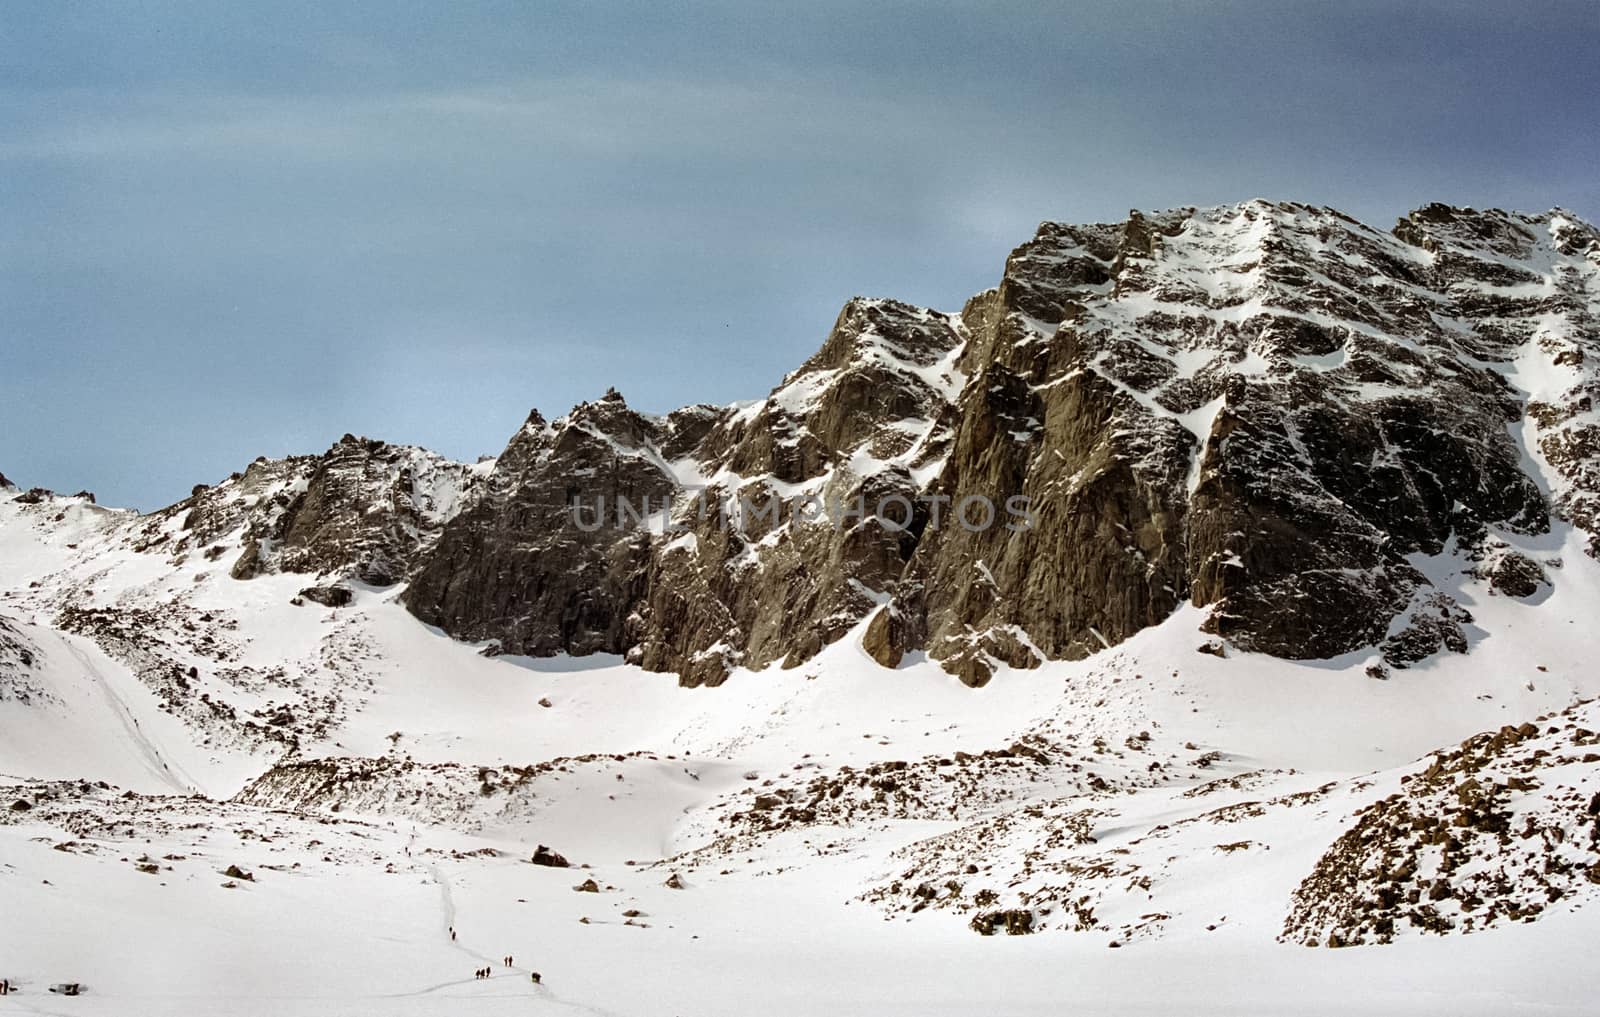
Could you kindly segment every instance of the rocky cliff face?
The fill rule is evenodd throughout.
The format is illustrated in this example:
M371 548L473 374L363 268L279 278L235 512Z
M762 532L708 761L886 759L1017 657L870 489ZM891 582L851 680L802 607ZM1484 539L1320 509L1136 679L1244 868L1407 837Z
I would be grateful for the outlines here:
M614 392L550 422L535 411L496 461L472 468L419 451L348 437L322 456L266 461L143 522L142 547L184 553L236 539L235 577L273 570L353 574L376 584L410 579L406 602L421 620L512 654L613 653L691 684L718 684L735 666L798 665L864 622L864 648L886 666L924 650L969 684L983 684L997 666L1085 656L1163 620L1184 602L1210 608L1206 626L1223 644L1293 658L1319 658L1378 645L1391 667L1468 647L1468 613L1424 573L1431 556L1456 555L1471 578L1500 596L1533 597L1552 582L1551 526L1585 531L1590 555L1600 551L1600 231L1561 211L1529 215L1428 205L1383 233L1331 209L1259 200L1235 206L1138 214L1114 225L1045 224L1008 258L999 283L953 315L888 300L850 300L817 353L758 403L641 415Z
M620 396L611 391L604 399L577 407L569 416L549 424L536 411L513 437L488 478L482 499L447 525L437 546L407 593L412 613L462 639L492 640L507 651L543 655L564 651L582 653L620 650L625 619L640 593L636 580L651 548L649 532L606 523L590 533L579 513L587 510L598 525L621 500L647 514L651 504L667 502L677 489L662 450L673 447L681 428L695 428L701 414L691 410L660 421L631 411Z
M959 318L890 301L856 300L847 305L822 349L760 403L737 408L692 407L658 419L637 414L615 392L549 424L535 414L499 457L480 503L453 520L406 596L416 616L463 638L493 640L507 653L612 652L655 670L677 671L688 684L719 683L733 666L803 661L852 627L889 596L916 544L915 498L941 467L948 450L962 375L956 362L965 341ZM865 516L835 526L827 506L854 506L861 499ZM888 523L874 511L881 499L891 499Z
M856 300L847 305L821 350L760 403L719 417L697 450L704 489L674 521L685 532L665 535L664 552L654 559L626 653L649 669L678 671L688 683L718 683L736 663L757 668L778 660L796 666L847 632L892 593L929 520L918 498L945 461L952 436L953 406L965 378L956 362L963 345L963 328L955 317L889 301Z
M1237 207L1174 210L1091 227L1047 223L1008 259L1001 281L954 316L888 301L852 300L817 354L758 404L644 419L611 399L519 433L494 471L495 496L450 523L408 598L420 618L516 652L610 651L695 683L717 683L733 665L798 664L869 616L865 646L885 665L925 649L969 683L983 683L996 664L1082 656L1159 622L1185 601L1212 608L1207 627L1237 647L1291 657L1327 657L1378 643L1393 666L1466 646L1466 613L1417 569L1415 555L1464 554L1497 591L1526 597L1546 581L1545 567L1499 538L1544 533L1555 517L1595 533L1600 495L1595 361L1600 333L1600 234L1561 211L1534 216L1429 205L1384 234L1329 209L1254 201ZM764 493L867 506L864 519L758 518L732 530L704 508ZM579 533L565 507L618 493L672 500L672 519ZM1018 496L1026 499L1033 526L961 525Z
M1591 527L1592 455L1584 351L1595 346L1596 232L1559 213L1530 218L1430 206L1386 236L1330 210L1259 202L1232 208L1135 215L1119 227L1045 227L1011 258L1002 285L966 308L983 360L963 401L955 452L937 482L957 497L1021 490L1031 496L1042 524L1026 533L947 531L921 544L882 626L885 660L922 643L978 681L993 657L1021 665L1032 652L1076 657L1158 621L1183 599L1214 607L1208 626L1240 647L1291 657L1326 657L1382 641L1396 665L1463 642L1457 610L1406 559L1455 547L1480 555L1492 530L1536 534L1550 525L1549 484L1571 520ZM1561 410L1540 411L1550 425L1519 429L1534 387ZM983 582L965 582L981 561Z

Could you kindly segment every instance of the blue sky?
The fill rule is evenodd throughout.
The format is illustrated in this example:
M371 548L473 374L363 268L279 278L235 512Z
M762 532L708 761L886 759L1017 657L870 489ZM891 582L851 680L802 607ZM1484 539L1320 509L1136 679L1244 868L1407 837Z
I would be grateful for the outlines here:
M20 484L97 490L103 503L156 508L263 455L321 451L346 431L428 446L461 459L496 453L532 406L551 416L614 385L643 410L761 396L820 343L844 299L859 292L951 308L996 281L1005 255L1042 220L1118 221L1130 210L1275 197L1335 205L1379 226L1428 200L1540 210L1556 205L1600 219L1600 4L1134 3L966 4L400 3L74 3L7 6L0 29L0 470Z

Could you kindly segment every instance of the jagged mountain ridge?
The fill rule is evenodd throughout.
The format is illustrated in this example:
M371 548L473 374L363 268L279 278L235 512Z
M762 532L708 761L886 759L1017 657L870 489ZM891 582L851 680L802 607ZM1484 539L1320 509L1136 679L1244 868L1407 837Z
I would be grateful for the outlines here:
M1466 614L1418 568L1418 555L1459 554L1497 591L1528 597L1550 582L1556 562L1508 546L1546 532L1554 518L1587 531L1591 555L1600 547L1600 426L1594 407L1600 321L1600 233L1559 209L1539 216L1428 205L1384 234L1329 208L1260 201L1131 216L1123 224L1044 225L1008 258L1001 281L953 315L883 299L849 301L819 352L758 403L640 415L614 393L549 423L535 411L494 462L471 467L348 437L323 456L266 462L141 522L144 547L179 553L237 543L236 576L276 570L352 574L379 585L406 579L409 610L454 636L528 654L612 652L691 684L718 684L736 665L799 664L870 617L865 646L884 665L924 649L969 684L982 684L996 665L1081 657L1163 620L1185 601L1212 608L1206 627L1241 648L1306 659L1380 645L1392 667L1466 645ZM702 507L770 493L839 500L901 498L917 508L908 530L871 512L850 527L786 517L731 529ZM1027 497L1038 524L1025 531L934 525L927 499ZM583 531L572 509L616 500L672 506L673 532L653 518Z
M871 519L848 531L786 520L757 520L738 530L698 507L766 497L769 491L825 497L915 495L938 467L959 378L952 360L960 346L959 324L951 316L889 301L851 301L823 348L760 403L742 407L691 407L658 420L633 412L615 392L550 424L532 417L498 460L486 497L446 526L445 536L406 594L415 615L465 638L497 640L508 653L609 650L652 669L678 671L687 683L719 683L733 666L804 660L854 626L897 578L914 540ZM682 535L611 525L588 535L574 522L572 505L613 507L619 497L635 505L673 500Z
M1559 211L1535 217L1428 206L1385 235L1329 209L1254 201L1237 207L1131 216L1125 224L1074 227L1048 223L1009 259L1002 282L953 316L888 301L851 301L819 354L754 407L694 410L692 430L670 417L660 435L619 426L611 449L644 473L586 477L561 491L582 501L699 479L728 494L763 487L828 495L1029 496L1040 521L1031 531L928 529L923 515L906 535L873 519L846 532L800 522L741 536L689 519L690 538L634 530L584 561L590 571L575 588L559 589L574 563L545 549L534 572L491 564L509 543L478 515L446 524L458 555L429 560L407 600L420 618L515 651L605 648L693 682L716 682L733 664L798 663L875 611L867 646L885 665L925 648L970 683L982 683L997 660L1024 667L1042 656L1081 656L1162 620L1184 599L1215 607L1209 626L1241 647L1292 657L1324 657L1380 642L1396 666L1464 643L1463 615L1407 558L1457 549L1520 588L1545 582L1543 564L1500 546L1493 533L1539 534L1556 512L1593 533L1597 436L1593 407L1598 255L1595 229ZM483 588L545 591L570 609L534 612L547 628L530 641L527 620L473 607ZM523 480L498 467L503 482L537 499L573 468L560 458L522 463Z

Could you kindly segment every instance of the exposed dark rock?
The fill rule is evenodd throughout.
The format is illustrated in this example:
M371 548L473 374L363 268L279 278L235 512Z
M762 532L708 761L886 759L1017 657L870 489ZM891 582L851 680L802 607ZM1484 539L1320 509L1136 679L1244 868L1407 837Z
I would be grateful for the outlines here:
M541 844L536 849L531 858L532 864L551 867L562 868L570 867L570 863L565 857Z
M298 597L326 606L335 608L349 605L353 600L353 591L348 587L340 585L306 587L299 592Z
M1505 595L1520 598L1532 597L1542 587L1548 585L1548 578L1542 566L1532 559L1519 552L1507 550L1493 558L1483 572L1494 590Z
M261 573L262 567L260 543L255 540L248 540L240 556L230 570L230 576L237 580L246 580L254 578Z
M898 666L907 650L921 643L916 634L907 629L902 612L891 606L884 606L874 614L863 636L863 649L881 666L892 668Z
M623 628L640 588L639 575L647 565L649 543L618 519L618 499L644 513L668 503L677 485L661 468L661 446L672 428L632 412L614 391L604 399L577 407L570 417L551 426L534 412L499 458L480 501L450 521L406 595L407 606L418 617L464 639L496 639L504 652L530 654L621 652L626 648Z
M1013 909L1009 910L985 912L974 916L970 923L972 929L985 936L993 935L997 931L1003 930L1007 935L1024 935L1033 932L1033 911L1025 909Z
M1398 630L1380 643L1385 662L1391 667L1404 668L1442 651L1467 653L1469 645L1462 625L1471 622L1471 615L1445 594L1425 588L1426 592L1418 596L1412 606L1394 624Z

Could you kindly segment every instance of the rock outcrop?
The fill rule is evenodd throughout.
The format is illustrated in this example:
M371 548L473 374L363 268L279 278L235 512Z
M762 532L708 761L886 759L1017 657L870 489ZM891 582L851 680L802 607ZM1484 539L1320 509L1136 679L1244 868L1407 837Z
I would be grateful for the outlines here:
M409 758L383 757L286 758L257 777L230 799L231 803L313 815L377 816L446 825L469 830L529 821L547 807L552 787L573 773L612 781L656 766L661 760L655 753L637 752L622 754L591 754L555 758L527 765L470 766L456 763L419 763ZM549 851L542 859L536 855L535 863L565 868L569 863L558 854Z
M1502 922L1529 921L1551 906L1574 907L1600 897L1600 738L1594 731L1600 712L1590 701L1537 721L1480 734L1434 756L1426 769L1405 778L1402 790L1365 808L1354 825L1329 849L1295 892L1282 938L1308 945L1344 946L1388 942L1405 933L1479 932Z
M0 704L9 701L28 705L53 701L55 697L35 673L42 662L40 651L28 637L18 623L5 615L0 615Z
M272 572L348 575L381 587L408 579L447 521L469 501L483 471L421 449L347 435L322 455L257 460L216 486L198 485L189 498L147 517L132 538L139 550L175 554L238 546L230 571L237 580Z

